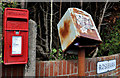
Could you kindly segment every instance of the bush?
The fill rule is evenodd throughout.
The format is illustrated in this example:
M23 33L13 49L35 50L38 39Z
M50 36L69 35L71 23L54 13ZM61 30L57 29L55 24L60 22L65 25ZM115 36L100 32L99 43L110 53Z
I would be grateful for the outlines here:
M100 45L98 53L98 56L102 56L105 55L103 56L107 55L105 56L114 54L119 53L120 53L120 19L117 19L116 24L117 25L111 26L110 25L103 28L101 33L102 41L103 39L103 44Z

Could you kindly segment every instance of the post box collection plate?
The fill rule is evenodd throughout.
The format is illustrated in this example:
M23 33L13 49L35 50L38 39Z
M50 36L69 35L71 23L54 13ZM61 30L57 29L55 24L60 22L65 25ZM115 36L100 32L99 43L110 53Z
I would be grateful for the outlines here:
M20 36L12 36L12 54L21 54L22 47L21 49L22 45L22 41L21 43L22 40L22 37Z
M3 20L4 20L3 23L4 25L3 30L4 46L4 63L5 65L14 64L26 64L28 60L28 27L29 11L26 9L9 8L5 8Z

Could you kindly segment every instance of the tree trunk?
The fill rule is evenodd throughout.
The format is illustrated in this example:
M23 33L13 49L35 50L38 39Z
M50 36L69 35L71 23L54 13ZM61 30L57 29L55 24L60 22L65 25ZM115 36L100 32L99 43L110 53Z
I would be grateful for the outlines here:
M51 14L50 27L50 52L52 52L52 26L53 22L52 24L53 14L53 0L51 0Z
M20 2L21 8L23 8L24 10L25 6L25 0L21 0L21 4Z
M60 0L60 4L59 15L59 21L61 18L61 14L62 4L62 0Z
M26 0L25 5L26 10L27 8L28 1L27 3L28 0Z
M107 0L103 9L103 11L99 21L98 30L99 34L100 32L101 26L104 16L108 2L110 0ZM98 48L96 48L96 50L92 57L95 57L96 56L98 52Z
M33 20L36 22L36 8L37 7L33 6L34 14Z
M62 4L62 0L60 0L60 4L59 13L59 22L61 20L61 16ZM59 51L59 45L60 47L59 42L59 36L57 36L57 51Z
M48 5L47 3L46 8L47 6L46 13L44 13L44 20L45 32L46 37L45 41L46 51L48 54L49 50L48 44L49 46L48 37L48 9L49 11L48 7L49 9Z
M96 19L98 7L97 2L96 3L96 7L94 17L94 22L96 22Z
M84 1L80 0L80 5L82 10L83 8L83 2Z
M40 14L41 13L38 13L38 17L39 29L39 34L40 38L43 38L42 37L42 33L41 26ZM40 45L41 43L42 45L42 40L40 39Z
M100 18L98 28L98 32L100 33L101 26L104 16L106 9L107 5L109 0L107 0L104 7L103 12Z

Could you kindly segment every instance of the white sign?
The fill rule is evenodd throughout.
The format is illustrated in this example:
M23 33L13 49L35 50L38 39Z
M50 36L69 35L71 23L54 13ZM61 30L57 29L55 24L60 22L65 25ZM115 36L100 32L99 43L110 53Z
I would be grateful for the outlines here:
M116 69L116 60L110 60L109 63L109 71Z
M116 60L111 60L107 61L102 61L97 63L97 72L98 74L110 71L116 69Z
M95 29L95 28L92 23L92 22L88 16L87 18L87 16L75 13L77 21L77 23L81 26L83 27L80 29L82 32L83 33L87 33L87 30L90 29Z
M21 54L21 49L22 45L21 47L22 37L20 36L12 36L12 54Z

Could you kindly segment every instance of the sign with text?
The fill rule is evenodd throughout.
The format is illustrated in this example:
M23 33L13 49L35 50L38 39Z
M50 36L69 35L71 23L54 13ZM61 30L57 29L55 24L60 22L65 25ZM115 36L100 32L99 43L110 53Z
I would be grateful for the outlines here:
M116 60L110 60L106 61L101 61L97 63L97 72L98 74L103 73L116 69Z

